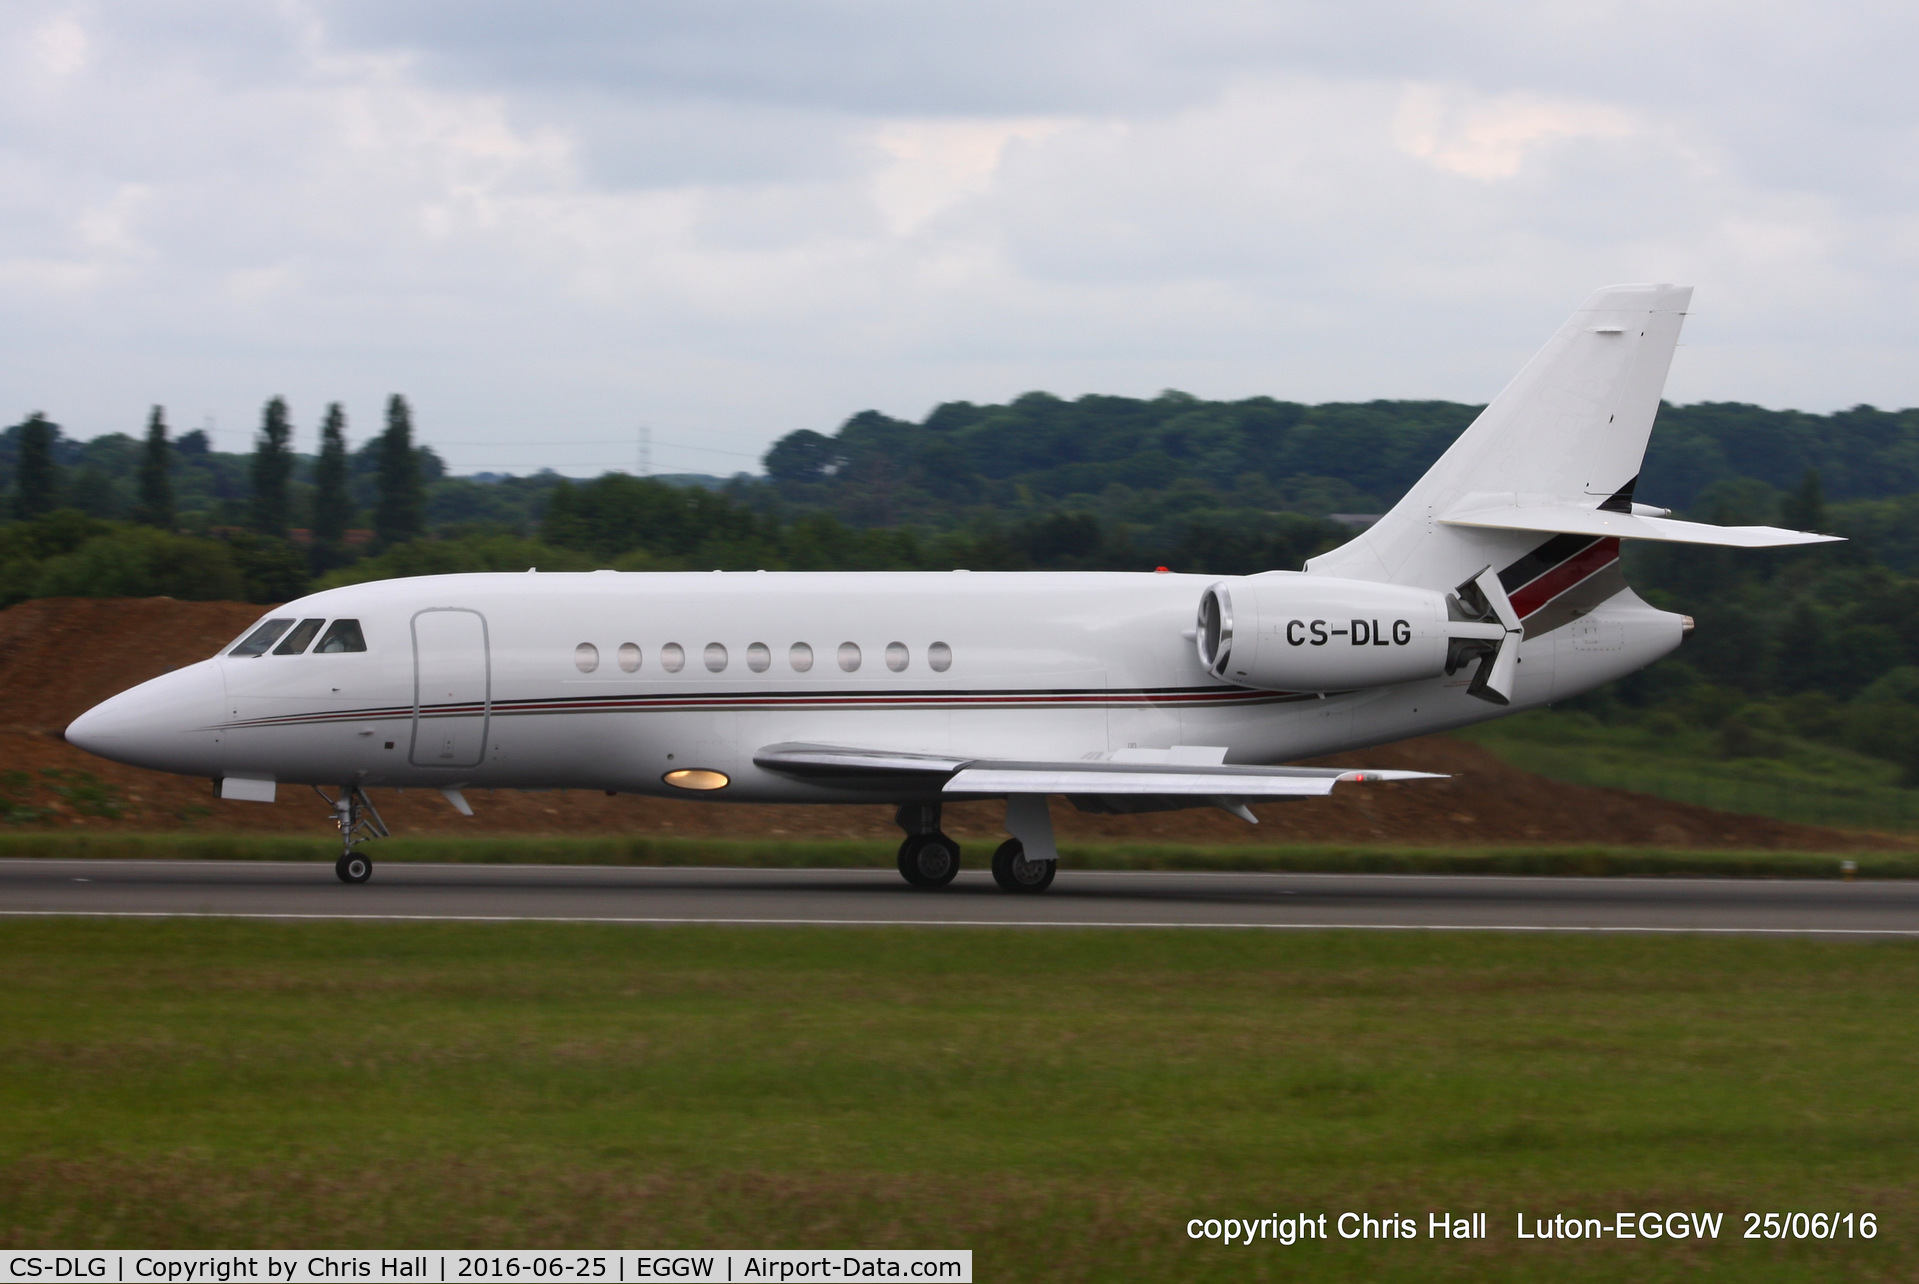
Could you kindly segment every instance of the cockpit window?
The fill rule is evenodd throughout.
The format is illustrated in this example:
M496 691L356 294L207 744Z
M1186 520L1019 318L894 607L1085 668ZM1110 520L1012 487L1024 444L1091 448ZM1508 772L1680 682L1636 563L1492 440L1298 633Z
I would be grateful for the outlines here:
M274 655L297 655L304 652L325 621L321 619L306 619L301 621L273 651Z
M233 656L258 656L266 652L273 644L295 621L291 618L268 619L228 653Z
M315 649L314 654L329 654L349 652L365 652L367 648L359 621L354 619L337 619L329 627Z

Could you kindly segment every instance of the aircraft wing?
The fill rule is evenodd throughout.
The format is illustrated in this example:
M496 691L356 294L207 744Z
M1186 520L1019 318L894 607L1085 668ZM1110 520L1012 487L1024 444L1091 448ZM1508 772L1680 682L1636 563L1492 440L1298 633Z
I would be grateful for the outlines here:
M1211 798L1277 798L1327 795L1337 783L1442 778L1434 773L1394 770L1256 766L1192 762L1080 760L1057 762L981 759L828 746L790 744L770 746L754 755L756 766L789 774L834 779L836 783L876 785L908 778L925 783L937 778L945 795L1065 794Z

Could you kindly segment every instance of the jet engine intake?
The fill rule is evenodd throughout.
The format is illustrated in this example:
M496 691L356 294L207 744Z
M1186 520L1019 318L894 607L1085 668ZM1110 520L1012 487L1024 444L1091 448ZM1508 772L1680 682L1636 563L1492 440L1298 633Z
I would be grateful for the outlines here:
M1200 602L1196 639L1201 662L1215 677L1247 687L1287 691L1328 691L1375 687L1440 677L1446 670L1450 627L1445 595L1431 590L1289 572L1220 580L1205 591Z

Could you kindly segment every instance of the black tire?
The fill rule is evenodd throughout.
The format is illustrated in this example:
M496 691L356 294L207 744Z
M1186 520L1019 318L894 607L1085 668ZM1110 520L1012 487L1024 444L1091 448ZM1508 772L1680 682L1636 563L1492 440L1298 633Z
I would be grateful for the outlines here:
M1029 861L1025 859L1023 844L1017 839L1010 839L995 851L992 862L992 871L995 882L1005 892L1020 894L1039 894L1051 886L1057 870L1057 861Z
M961 854L959 846L944 835L936 833L909 836L901 845L898 852L898 868L903 878L912 886L932 889L946 886L951 883L959 871Z
M343 883L354 884L364 884L370 879L372 872L372 863L369 857L355 852L349 852L336 860L336 875Z

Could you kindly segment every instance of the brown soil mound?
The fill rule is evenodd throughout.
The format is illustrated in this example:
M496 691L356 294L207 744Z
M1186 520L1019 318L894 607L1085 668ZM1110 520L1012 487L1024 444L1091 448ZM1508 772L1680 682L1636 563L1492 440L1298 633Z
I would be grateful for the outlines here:
M60 729L92 705L143 680L211 655L260 615L262 607L236 603L191 603L162 599L36 599L0 613L0 815L16 825L140 830L195 829L326 832L327 817L317 798L289 787L273 805L218 801L209 783L107 763L63 742ZM1806 850L1910 847L1904 838L1824 829L1729 813L1623 792L1559 784L1511 767L1478 746L1445 737L1428 737L1320 760L1327 764L1447 772L1449 780L1343 786L1330 798L1260 806L1258 828L1210 809L1127 817L1087 816L1056 800L1053 811L1061 837L1192 843L1560 844ZM892 837L891 809L877 806L757 806L565 792L471 791L477 817L462 818L434 791L376 791L376 801L396 833L632 833L705 836ZM949 808L948 829L960 837L987 838L1001 833L998 804L963 804Z

